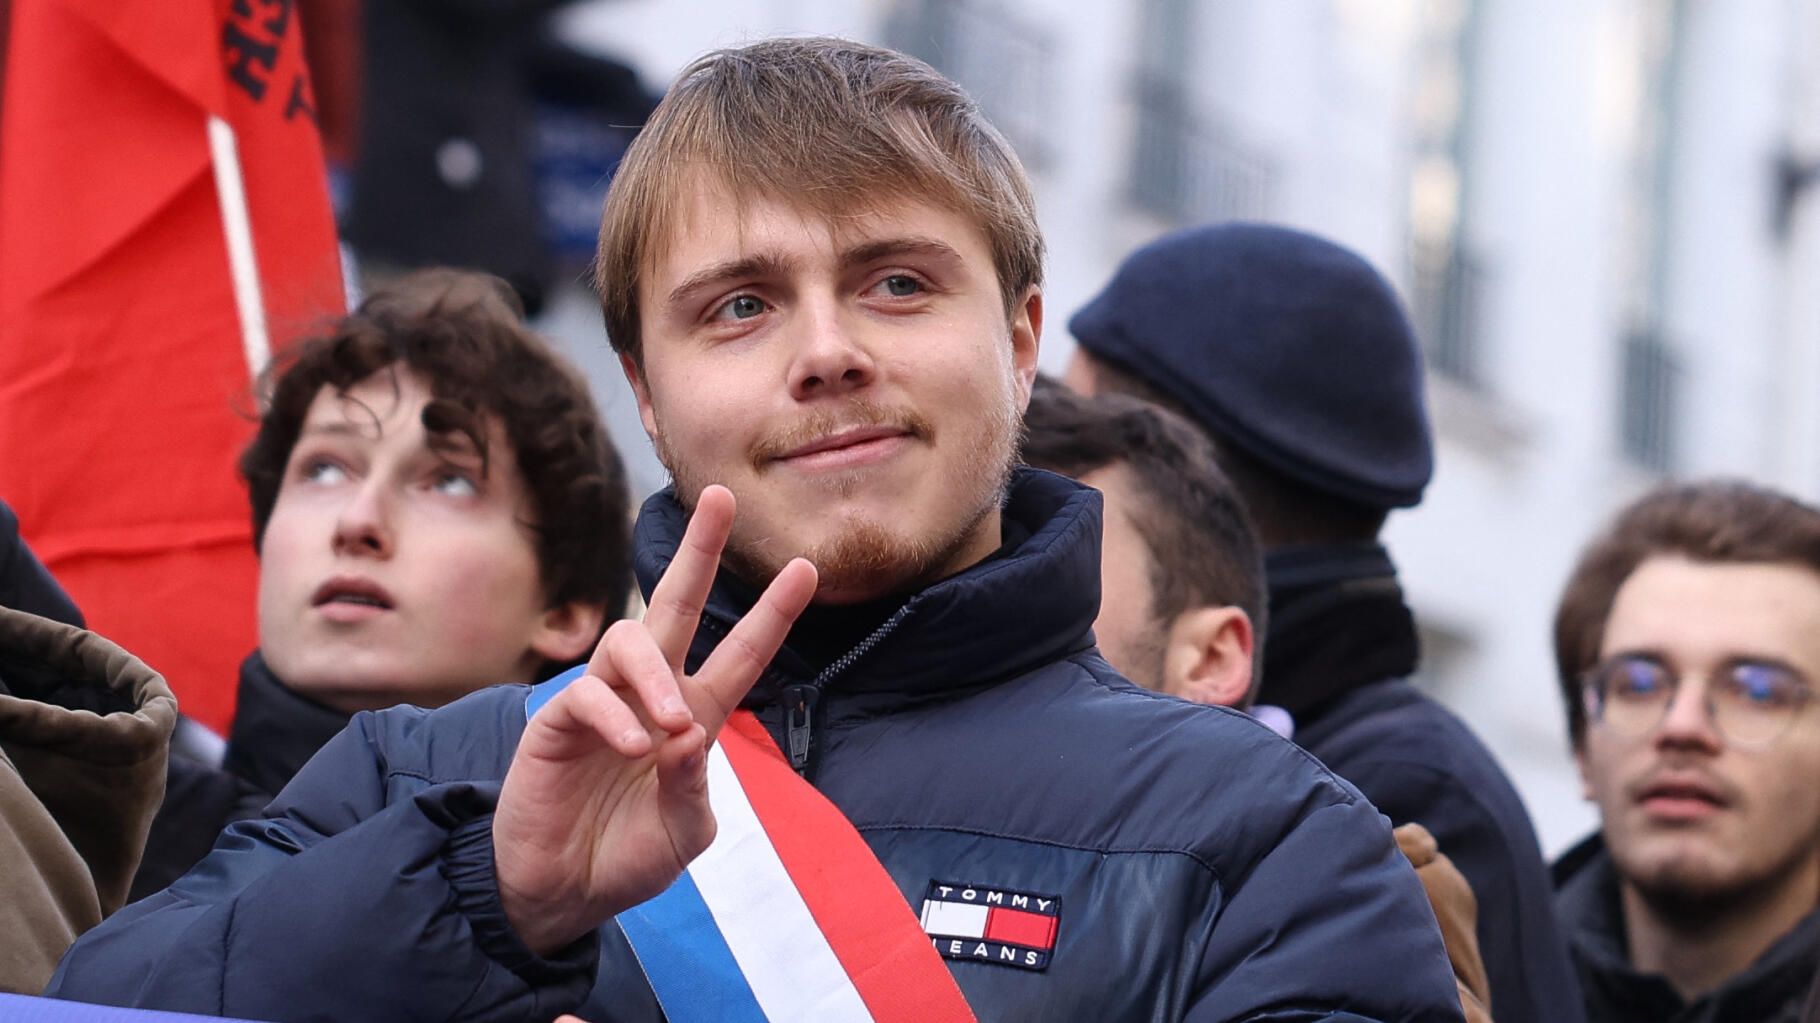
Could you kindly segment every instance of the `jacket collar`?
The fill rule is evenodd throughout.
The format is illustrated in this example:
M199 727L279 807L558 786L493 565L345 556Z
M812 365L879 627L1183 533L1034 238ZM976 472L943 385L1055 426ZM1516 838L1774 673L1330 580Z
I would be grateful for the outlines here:
M1555 867L1558 913L1582 978L1584 991L1593 1019L1672 1020L1695 1008L1689 1019L1790 1019L1810 989L1820 948L1820 908L1810 913L1747 968L1720 987L1690 1004L1660 975L1642 973L1631 964L1622 913L1616 865L1597 833L1564 854Z
M241 663L235 714L221 767L269 795L278 793L322 746L346 726L350 717L296 693L277 679L256 650Z
M747 701L749 705L771 702L784 685L814 681L837 693L911 696L998 682L1092 646L1091 626L1099 607L1101 495L1087 487L1042 471L1020 468L1013 476L1002 515L1029 538L970 568L900 598L900 606L873 632L833 664L817 670L788 640ZM646 500L634 531L635 569L646 598L676 553L688 517L669 487ZM713 588L690 655L691 666L699 664L752 603L754 591L723 568Z
M1369 543L1288 547L1268 552L1265 567L1270 598L1261 703L1282 706L1297 718L1312 723L1324 708L1345 694L1366 685L1411 674L1417 666L1419 650L1413 612L1406 606L1390 555L1381 544Z

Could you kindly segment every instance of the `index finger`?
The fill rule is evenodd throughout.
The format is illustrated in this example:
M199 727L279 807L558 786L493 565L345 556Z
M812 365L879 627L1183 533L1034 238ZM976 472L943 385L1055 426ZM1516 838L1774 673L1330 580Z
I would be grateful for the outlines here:
M796 557L781 570L754 605L720 643L684 689L696 719L713 737L775 656L794 623L815 595L819 574L808 560Z
M723 486L711 485L703 489L676 554L652 592L644 621L674 673L681 677L685 658L719 567L720 557L731 529L736 507L732 492Z

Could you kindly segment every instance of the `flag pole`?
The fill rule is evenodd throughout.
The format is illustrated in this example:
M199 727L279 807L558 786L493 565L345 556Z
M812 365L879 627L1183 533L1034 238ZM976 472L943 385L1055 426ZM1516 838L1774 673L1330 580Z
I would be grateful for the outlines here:
M211 115L208 119L208 137L229 257L232 285L242 330L242 343L250 375L256 380L270 359L270 346L248 205L234 130L224 119Z

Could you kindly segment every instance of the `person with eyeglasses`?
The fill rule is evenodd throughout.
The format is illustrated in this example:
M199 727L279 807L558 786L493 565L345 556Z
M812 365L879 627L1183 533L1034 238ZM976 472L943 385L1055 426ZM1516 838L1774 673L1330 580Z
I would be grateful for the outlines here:
M1734 480L1667 485L1630 504L1586 547L1565 588L1555 616L1555 656L1584 793L1599 809L1602 828L1556 863L1557 908L1572 951L1591 1023L1797 1023L1820 957L1820 713L1813 705L1820 672L1820 510L1768 488Z

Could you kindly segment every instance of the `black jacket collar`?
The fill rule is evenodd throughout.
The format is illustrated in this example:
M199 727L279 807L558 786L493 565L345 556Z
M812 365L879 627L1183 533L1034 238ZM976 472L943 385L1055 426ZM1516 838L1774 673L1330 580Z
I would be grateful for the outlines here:
M1660 975L1640 973L1630 962L1615 865L1597 833L1563 855L1555 867L1558 914L1571 947L1591 1019L1607 1023L1728 1023L1737 1019L1774 1023L1797 1019L1820 960L1820 908L1810 913L1745 970L1722 986L1690 1004Z
M1283 707L1301 722L1318 720L1323 709L1345 694L1365 685L1410 675L1417 667L1419 651L1414 616L1404 601L1393 563L1383 545L1372 543L1291 547L1271 551L1266 558L1266 573L1270 597L1263 683L1258 701Z
M1020 468L1013 477L1003 514L1029 537L998 556L901 598L901 605L870 637L829 668L818 671L788 642L748 699L748 704L769 704L784 685L817 678L843 695L869 694L897 699L1004 680L1092 645L1091 625L1098 612L1101 502L1098 492L1046 472ZM641 588L647 597L677 550L688 516L668 488L646 500L635 528L635 566ZM752 603L752 590L723 570L712 593L689 660L698 664Z
M256 650L241 664L236 709L221 767L269 796L278 793L322 746L346 726L350 717L300 695L280 683Z

